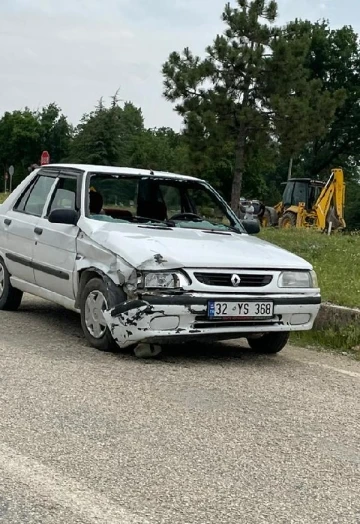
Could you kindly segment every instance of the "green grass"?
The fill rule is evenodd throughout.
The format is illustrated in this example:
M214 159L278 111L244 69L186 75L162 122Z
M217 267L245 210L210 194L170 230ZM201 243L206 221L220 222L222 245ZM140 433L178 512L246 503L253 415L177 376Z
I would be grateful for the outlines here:
M306 331L307 332L296 332L291 334L291 342L295 345L306 346L321 350L326 349L330 349L335 352L345 352L353 356L358 360L360 360L360 326L353 324L336 329L332 327L326 329Z
M8 193L4 194L6 193L0 193L0 204L1 204L5 201L9 194Z
M328 301L334 304L351 307L360 307L360 276L359 271L360 249L360 235L335 235L329 236L313 231L265 229L261 232L260 237L270 242L288 250L306 259L313 265L318 277L323 301ZM293 333L291 337L291 343L319 349L330 349L335 352L345 352L360 360L360 326L354 323L346 326L330 326L325 329Z
M318 277L323 300L339 305L351 307L360 307L360 275L359 271L360 251L360 235L335 235L329 236L313 231L289 230L265 229L259 234L261 238L288 250L304 258L313 265Z

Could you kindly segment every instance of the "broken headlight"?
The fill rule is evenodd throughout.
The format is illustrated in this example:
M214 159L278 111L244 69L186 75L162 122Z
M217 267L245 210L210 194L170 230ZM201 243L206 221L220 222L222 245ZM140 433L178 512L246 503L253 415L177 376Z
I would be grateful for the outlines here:
M280 288L317 288L318 286L317 277L315 271L285 271L280 274L278 284Z
M189 284L188 280L184 274L180 272L146 272L148 273L143 273L138 276L138 288L149 289L172 289L181 288Z

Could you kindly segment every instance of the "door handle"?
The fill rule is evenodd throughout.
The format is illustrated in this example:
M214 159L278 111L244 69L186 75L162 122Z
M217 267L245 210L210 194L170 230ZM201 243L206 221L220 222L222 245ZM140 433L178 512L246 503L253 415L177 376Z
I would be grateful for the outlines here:
M6 218L5 220L4 218L4 221L5 225L9 226L11 223L12 222L11 219Z
M38 227L34 227L36 228L34 230L35 234L40 235L43 233L43 229Z

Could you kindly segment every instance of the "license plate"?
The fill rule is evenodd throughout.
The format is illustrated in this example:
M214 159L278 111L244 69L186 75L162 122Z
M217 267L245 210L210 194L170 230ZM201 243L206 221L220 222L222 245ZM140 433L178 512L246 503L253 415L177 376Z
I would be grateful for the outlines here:
M213 301L208 302L208 315L210 319L218 318L235 319L262 318L268 318L273 316L273 303L264 301L255 302L249 301L250 302L242 301L235 302Z

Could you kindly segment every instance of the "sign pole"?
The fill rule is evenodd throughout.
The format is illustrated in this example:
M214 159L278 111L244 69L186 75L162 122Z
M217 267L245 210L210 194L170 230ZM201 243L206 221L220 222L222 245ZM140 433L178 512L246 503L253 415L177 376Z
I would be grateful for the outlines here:
M14 173L14 167L12 164L9 168L10 182L10 187L9 191L11 194L12 190L12 181Z

